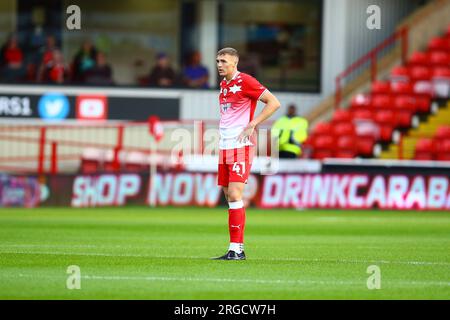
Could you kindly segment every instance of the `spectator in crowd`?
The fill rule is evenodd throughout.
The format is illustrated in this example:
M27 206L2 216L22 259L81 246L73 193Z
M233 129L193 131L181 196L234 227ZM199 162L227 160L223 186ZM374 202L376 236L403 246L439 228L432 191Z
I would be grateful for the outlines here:
M176 75L174 69L171 67L169 57L164 53L159 53L157 56L157 63L151 71L148 82L150 86L165 87L171 87L175 85Z
M290 105L286 115L280 118L273 124L272 131L272 137L278 137L279 149L279 158L296 158L300 156L302 151L301 148L301 143L307 139L308 122L304 118L297 116L296 105Z
M34 24L32 29L28 31L25 37L25 43L26 47L24 49L26 53L28 62L32 64L36 67L39 67L40 63L42 59L42 55L45 48L47 42L47 38L45 34L44 30L41 24L37 23L38 24Z
M67 80L68 76L68 72L67 68L64 63L64 58L60 50L54 50L52 54L52 60L47 63L44 70L43 77L43 81L47 83L62 84Z
M208 69L205 66L201 65L201 56L200 52L196 51L190 55L188 65L184 68L183 73L183 79L186 86L193 88L207 88L209 87L208 83L209 77Z
M4 55L5 65L13 69L16 69L22 67L23 61L23 53L18 44L18 40L16 35L12 35L8 41L6 46L4 50Z
M85 72L91 68L95 66L96 62L97 51L90 40L85 41L80 49L75 56L73 63L73 78L74 82L83 82Z
M18 43L18 39L16 35L12 35L9 39L7 43L2 51L3 60L2 79L8 82L13 82L20 81L25 75L24 60L24 56L22 51Z
M46 72L47 67L52 66L54 62L54 53L59 50L56 44L56 40L54 36L51 35L46 38L46 42L45 46L41 49L40 55L39 68L37 78L38 82L39 82L43 81L44 75L45 70Z
M53 57L55 50L58 50L56 43L56 40L54 36L51 35L46 38L46 44L42 51L42 61L41 61L44 65L52 61L54 57Z
M96 65L85 72L84 82L88 84L97 85L110 85L114 84L112 77L112 70L111 66L107 63L106 59L106 55L102 52L98 51L96 58Z

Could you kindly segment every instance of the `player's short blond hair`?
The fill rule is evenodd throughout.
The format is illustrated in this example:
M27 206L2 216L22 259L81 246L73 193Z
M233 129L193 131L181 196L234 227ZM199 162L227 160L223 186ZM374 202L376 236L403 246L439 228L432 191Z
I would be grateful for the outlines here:
M227 54L236 58L236 62L240 61L239 60L239 55L237 50L233 48L229 47L225 47L227 48L223 48L217 52L217 56L223 55Z

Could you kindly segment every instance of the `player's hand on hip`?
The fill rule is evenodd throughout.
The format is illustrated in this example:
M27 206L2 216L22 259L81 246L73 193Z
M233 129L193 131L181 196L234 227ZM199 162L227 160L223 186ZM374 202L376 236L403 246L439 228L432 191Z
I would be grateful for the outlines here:
M244 143L250 140L250 138L252 135L255 129L255 127L253 124L249 123L244 129L239 136L237 140L240 143Z

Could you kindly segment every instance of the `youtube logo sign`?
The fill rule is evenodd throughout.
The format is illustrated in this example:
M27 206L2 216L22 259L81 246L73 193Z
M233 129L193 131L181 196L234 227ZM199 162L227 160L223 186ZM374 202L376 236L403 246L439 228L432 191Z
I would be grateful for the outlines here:
M79 120L103 120L107 119L108 109L107 101L107 97L102 95L81 95L76 97L76 118Z

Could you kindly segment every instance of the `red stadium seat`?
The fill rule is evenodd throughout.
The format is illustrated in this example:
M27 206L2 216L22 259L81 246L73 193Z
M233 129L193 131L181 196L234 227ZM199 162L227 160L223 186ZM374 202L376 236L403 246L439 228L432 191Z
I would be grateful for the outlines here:
M327 150L323 149L325 150L314 150L313 154L313 158L318 160L322 160L326 158L332 158L334 153L333 152L332 150Z
M439 146L438 150L435 150L436 154L439 151L441 151L445 153L450 153L450 138L446 138L446 139L439 141Z
M437 52L430 52L429 57L429 61L431 66L436 67L442 67L446 68L450 67L450 53L439 51L435 51Z
M355 150L355 135L344 135L340 137L339 136L337 143L337 147L340 149L346 149Z
M412 113L416 113L417 111L417 106L415 97L413 95L403 94L399 94L401 95L397 95L394 99L394 107L395 109L406 110L410 111Z
M409 72L407 68L403 66L397 66L392 69L390 75L391 83L400 82L408 82L409 80Z
M430 109L431 103L431 94L427 92L428 93L422 94L416 94L413 89L413 85L411 83L401 82L391 83L392 92L393 94L407 95L413 96L415 100L416 110L415 112L428 113ZM430 85L431 88L431 82Z
M371 107L371 101L370 96L363 94L358 94L354 96L351 101L350 107L352 110L361 109L365 110L366 109Z
M416 151L428 151L432 152L433 150L433 139L429 138L420 138L416 143Z
M419 66L416 66L409 68L409 72L410 80L414 82L415 81L429 81L431 78L431 72L429 68L427 67Z
M375 81L371 86L371 90L372 96L375 94L389 94L391 91L391 87L390 82L379 81Z
M355 132L358 137L369 137L375 141L379 140L380 138L380 126L372 119L374 118L366 119L361 119L355 118L353 121L355 129Z
M343 123L338 123L333 126L333 131L335 136L337 137L342 136L355 135L355 130L354 126L352 122L341 122Z
M392 93L397 94L413 94L413 88L411 84L412 83L400 82L394 82L396 83L392 83L391 86Z
M337 149L335 153L335 157L340 158L352 158L356 157L358 151L355 142L356 137L354 135L351 135L347 136L342 136L338 138L337 145Z
M375 117L374 119L378 124L380 128L380 140L383 142L388 142L392 141L392 137L394 128L398 125L397 120L395 116L395 113L391 110L380 110L375 113Z
M435 151L435 156L436 160L443 161L450 161L450 139L447 139L439 141L439 149L438 147Z
M438 129L436 131L435 136L434 134L435 139L450 139L450 126L445 125L438 127Z
M349 110L346 110L340 109L335 111L332 118L332 122L334 123L347 122L351 121L352 117L352 116Z
M419 160L433 160L434 155L433 154L433 148L434 144L432 139L426 138L422 138L417 141L415 151L414 159Z
M321 136L317 136L314 140L314 148L317 149L326 149L333 150L335 147L335 140L333 136L331 135L319 135Z
M422 152L416 151L416 153L414 155L414 160L430 160L428 161L434 160L434 156L433 153L429 152Z
M431 97L433 93L431 82L431 78L432 74L430 69L426 67L420 66L415 67L411 67L409 70L409 75L410 81L414 83L414 92L420 94L427 95Z
M377 110L374 115L374 119L378 124L383 125L381 124L388 125L394 127L396 124L395 114L393 110Z
M351 159L356 157L357 156L357 152L356 151L348 150L342 150L338 149L334 154L335 159L336 158L345 159Z
M413 125L413 114L411 111L402 109L395 109L394 112L396 120L397 121L396 128L403 128L401 129L411 128Z
M433 93L434 97L442 98L446 98L450 97L450 67L438 67L433 69L432 82Z
M314 138L313 143L313 158L318 159L322 159L332 157L334 152L335 146L335 140L333 136L331 135L319 135Z
M429 66L430 61L429 60L428 56L426 53L417 51L413 53L408 61L408 65L409 67L418 66Z
M420 113L429 113L431 108L431 97L430 99L429 95L422 95L418 94L420 95L416 95L416 101L417 109L419 112Z
M314 135L309 135L305 141L301 143L304 145L312 146L313 145Z
M413 116L417 109L416 107L415 100L412 96L403 95L395 98L394 103L394 108L395 116L397 120L397 126L400 128L410 128L412 125L412 120Z
M353 111L353 119L367 119L372 120L374 117L373 111L366 109L358 109Z
M319 122L314 129L313 134L316 135L329 135L332 130L332 126L330 123L324 122Z
M428 47L428 51L432 52L432 51L436 52L437 51L449 52L450 50L450 39L443 37L435 37L429 41Z
M436 155L435 159L439 161L450 161L450 153L440 153Z
M437 68L433 68L432 74L432 78L439 77L443 78L448 79L450 78L450 67L435 67Z
M380 125L380 139L378 139L382 142L390 142L393 140L394 128L388 125Z
M312 157L313 151L314 137L313 135L309 135L306 140L302 143L302 157L308 158Z
M392 108L393 106L392 97L388 94L377 94L373 97L372 98L372 106L374 109L375 110L383 109L388 110Z
M356 140L357 150L358 154L363 156L372 157L373 155L373 151L375 144L375 140L373 137L367 136L357 136Z

